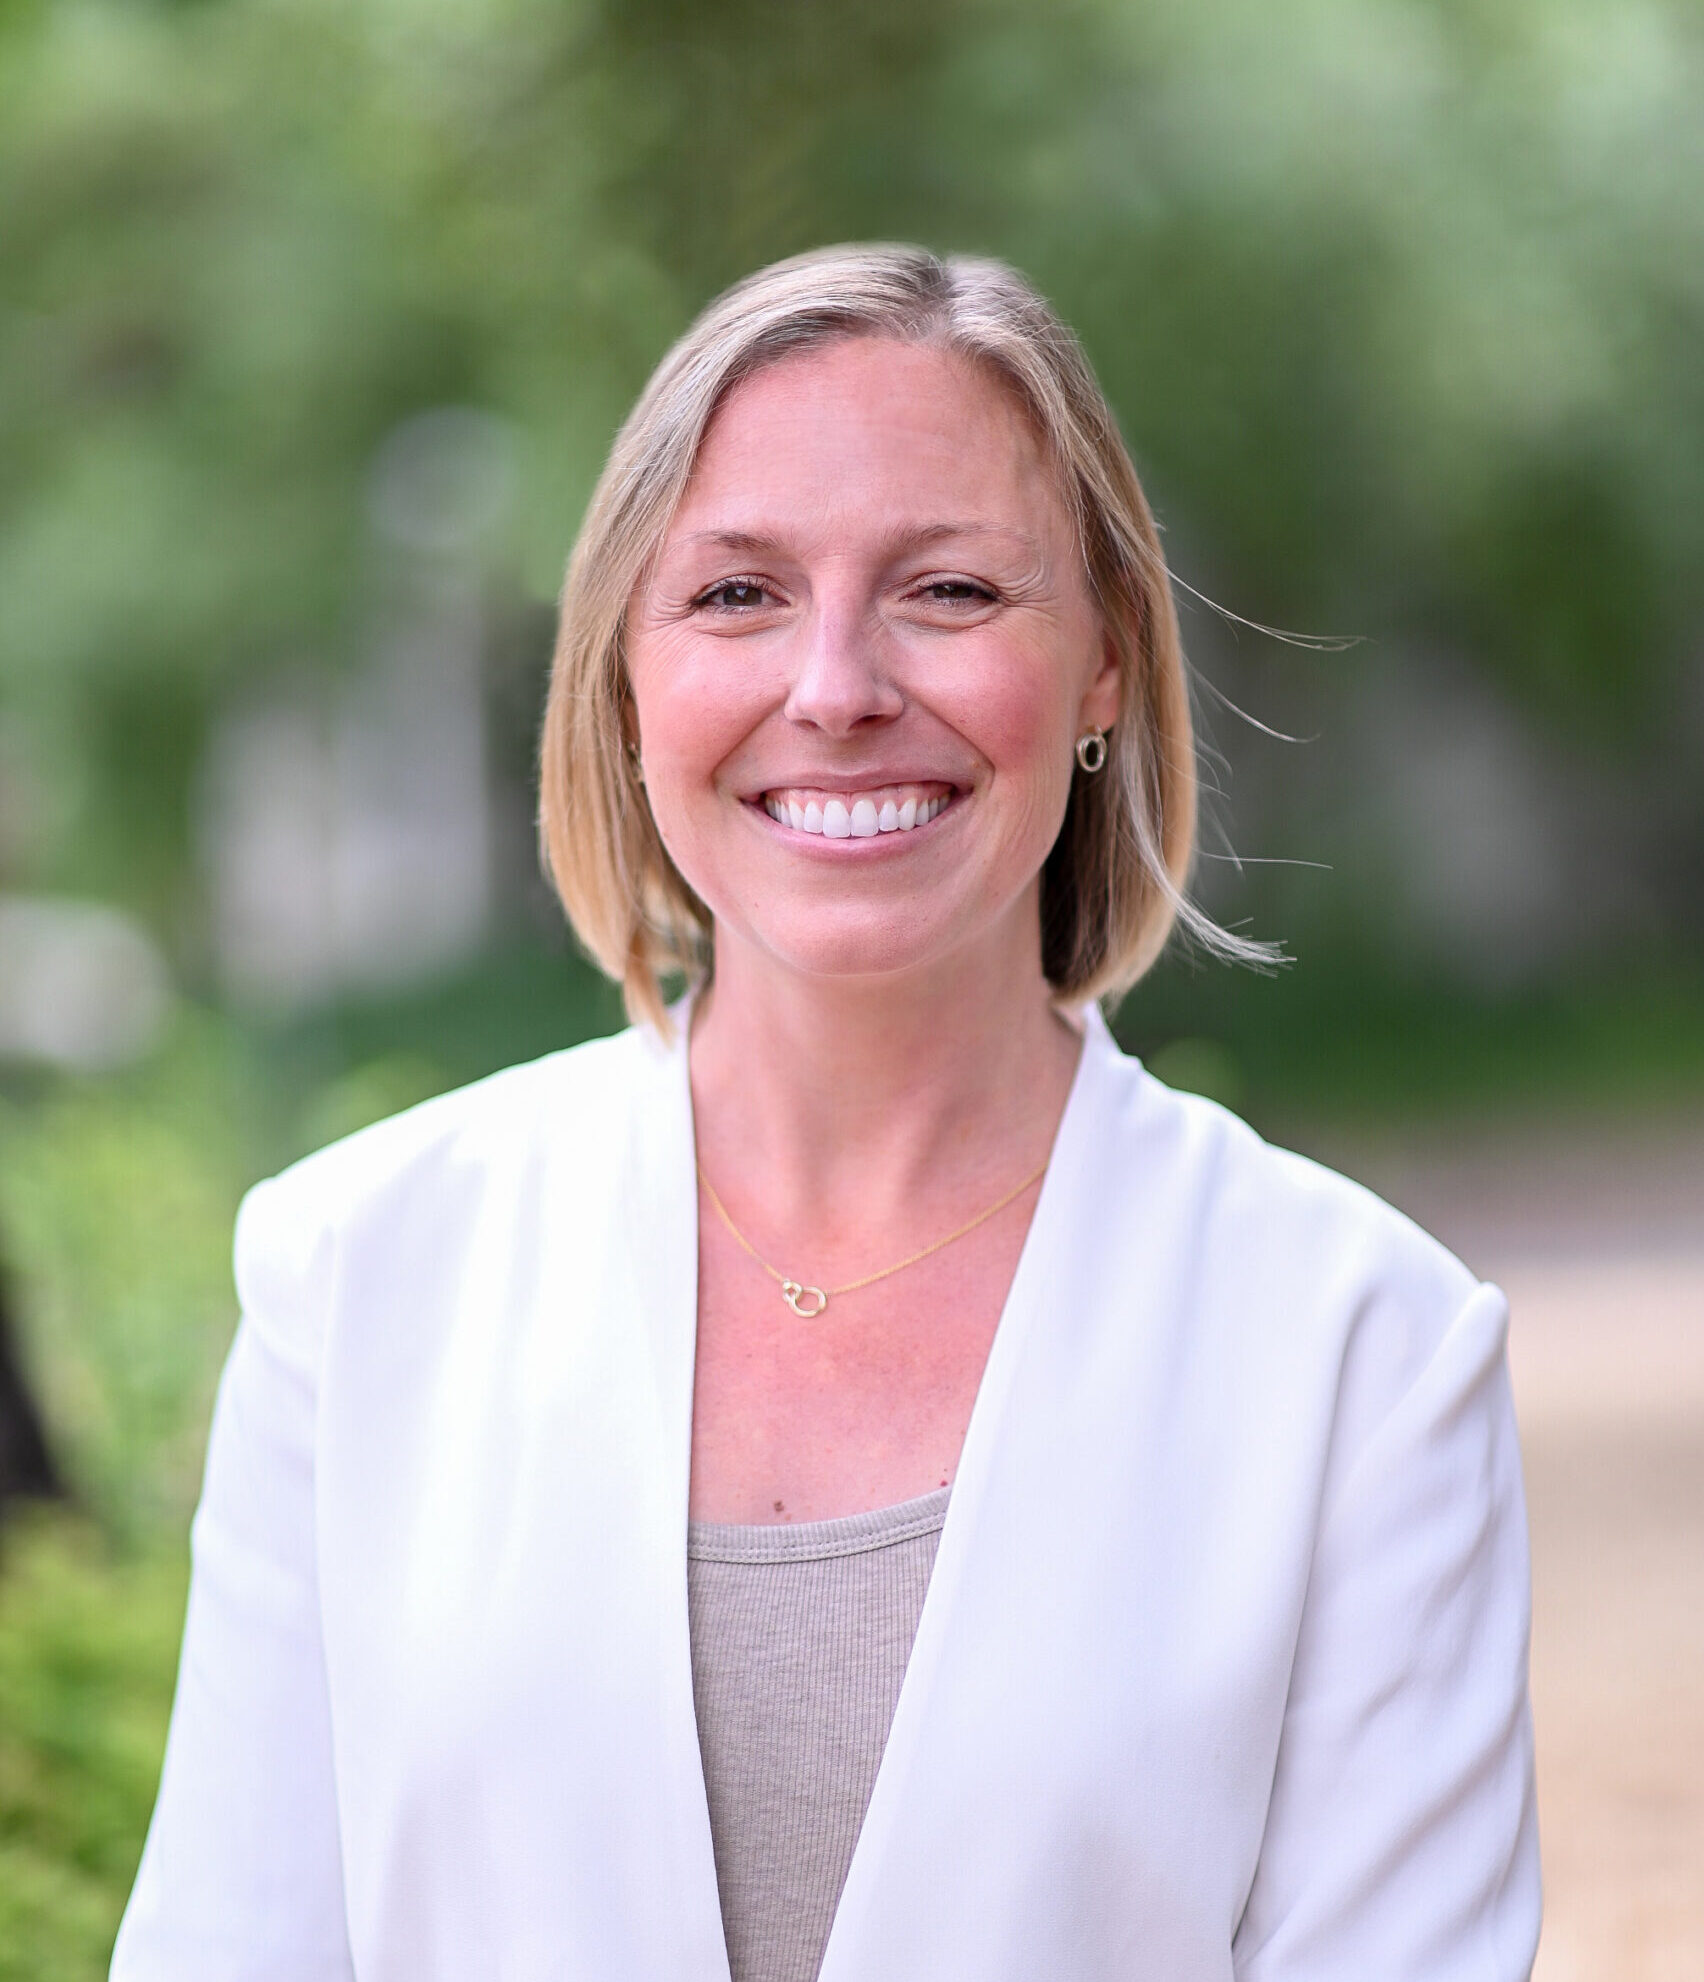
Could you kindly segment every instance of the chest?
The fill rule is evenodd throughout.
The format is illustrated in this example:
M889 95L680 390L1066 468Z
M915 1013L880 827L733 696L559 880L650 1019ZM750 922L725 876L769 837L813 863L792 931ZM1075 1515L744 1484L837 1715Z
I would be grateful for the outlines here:
M1202 1303L1168 1281L1142 1232L1081 1230L1048 1205L1023 1264L1021 1219L831 1305L814 1327L794 1319L769 1280L691 1232L690 1160L673 1197L590 1169L547 1200L576 1210L531 1232L493 1203L404 1283L393 1255L345 1254L322 1377L316 1476L321 1608L353 1938L362 1973L386 1981L487 1970L493 1920L527 1938L504 1974L727 1978L693 1684L685 1550L688 1471L715 1457L742 1490L779 1480L769 1499L822 1495L828 1515L918 1497L953 1466L954 1500L828 1951L828 1977L1108 1977L1144 1972L1222 1982L1266 1806L1316 1495L1294 1339L1279 1387L1245 1301Z
M1219 1982L1259 1841L1304 1564L1293 1479L1222 1497L1209 1491L1227 1446L1210 1415L1129 1369L1129 1354L1015 1356L1012 1336L997 1343L868 1810L839 1841L851 1857L828 1958L843 1977L1163 1974ZM411 1416L435 1432L413 1452L352 1435L335 1439L322 1474L323 1598L353 1935L362 1947L401 1950L382 1978L456 1973L431 1952L453 1941L472 1968L491 1920L538 1923L538 1956L504 1972L726 1980L724 1936L691 1655L681 1427L648 1425L653 1381L633 1316L586 1342L584 1382L526 1382L515 1358L499 1412L445 1369Z
M695 1518L731 1522L824 1519L908 1500L950 1484L1028 1227L1023 1207L1012 1216L866 1287L831 1294L823 1312L806 1320L791 1310L778 1284L712 1219L700 1224L697 1331L692 1414L691 1508Z

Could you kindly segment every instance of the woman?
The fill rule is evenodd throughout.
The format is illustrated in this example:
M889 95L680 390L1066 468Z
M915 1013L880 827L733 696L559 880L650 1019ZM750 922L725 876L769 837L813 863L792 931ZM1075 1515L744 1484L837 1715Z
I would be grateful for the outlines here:
M635 1029L441 1099L325 1151L250 1195L236 1241L243 1317L215 1417L178 1697L157 1815L114 1962L115 1977L438 1978L1114 1978L1517 1978L1531 1966L1538 1904L1526 1694L1527 1564L1500 1297L1392 1211L1122 1058L1095 1008L1141 975L1185 904L1194 792L1183 661L1156 533L1112 419L1069 333L1010 270L906 249L838 249L769 268L717 302L665 360L617 442L571 562L543 748L546 849L575 928L626 989ZM659 983L678 970L696 994L665 1010Z

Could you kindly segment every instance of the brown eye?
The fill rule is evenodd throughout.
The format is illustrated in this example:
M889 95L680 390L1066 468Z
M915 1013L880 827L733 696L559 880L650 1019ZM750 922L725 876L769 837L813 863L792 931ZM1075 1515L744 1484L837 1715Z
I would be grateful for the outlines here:
M931 601L950 604L983 604L991 601L993 594L986 588L970 581L958 580L946 580L932 582L926 589L926 595Z
M751 610L764 604L767 597L766 588L754 581L723 581L701 597L700 603L724 610Z

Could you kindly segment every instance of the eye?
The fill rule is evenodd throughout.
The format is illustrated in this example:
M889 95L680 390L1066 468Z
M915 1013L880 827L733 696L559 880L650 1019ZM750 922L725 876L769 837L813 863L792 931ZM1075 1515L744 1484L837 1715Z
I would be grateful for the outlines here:
M770 602L771 596L768 588L761 581L747 578L732 578L719 581L693 601L696 606L727 612L750 612Z
M996 595L990 588L976 581L960 578L945 578L929 581L920 588L918 596L927 603L951 606L980 606L994 602Z

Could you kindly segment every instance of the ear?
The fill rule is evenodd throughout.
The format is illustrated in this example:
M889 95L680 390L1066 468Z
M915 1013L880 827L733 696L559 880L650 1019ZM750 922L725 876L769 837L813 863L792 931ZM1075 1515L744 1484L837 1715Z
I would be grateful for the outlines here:
M1123 684L1117 648L1110 632L1103 630L1100 635L1098 661L1084 694L1079 711L1079 733L1095 728L1110 731L1121 713Z

